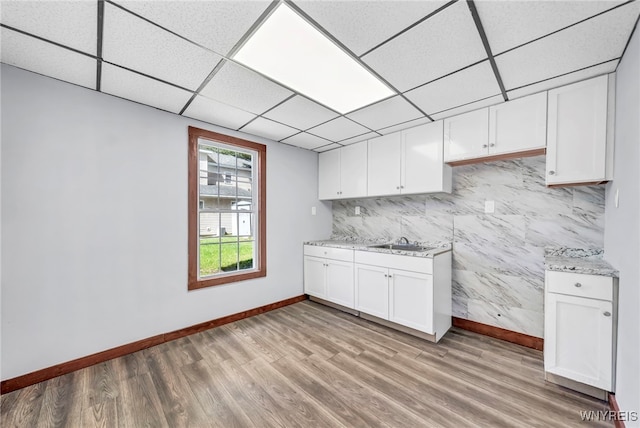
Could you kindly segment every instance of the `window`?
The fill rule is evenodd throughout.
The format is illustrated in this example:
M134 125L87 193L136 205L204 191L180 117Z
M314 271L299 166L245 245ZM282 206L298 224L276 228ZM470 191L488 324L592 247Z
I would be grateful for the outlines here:
M266 276L266 146L249 141L189 126L189 193L188 286L189 290Z

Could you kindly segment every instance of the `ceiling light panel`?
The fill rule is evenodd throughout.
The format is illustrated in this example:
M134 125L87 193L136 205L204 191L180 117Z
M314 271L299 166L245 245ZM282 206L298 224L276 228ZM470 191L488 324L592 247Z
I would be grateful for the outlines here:
M257 116L250 113L198 95L192 102L182 115L232 129L238 129Z
M201 94L215 100L258 114L262 113L271 108L293 94L292 92L252 71L233 63L227 61L202 90Z
M342 147L341 145L336 143L332 143L325 146L320 147L313 149L315 151L320 153L323 152L334 149Z
M96 0L85 0L83 1L3 1L0 10L0 19L1 23L87 53L96 56L97 32L97 16L98 8Z
M260 136L272 139L273 140L278 141L300 132L299 130L264 118L259 117L254 120L242 128L241 131Z
M432 122L428 118L424 117L423 118L417 119L410 121L391 126L386 128L377 130L377 132L383 135L389 134L395 132L405 129L411 128L419 125Z
M95 89L96 83L96 60L86 56L2 27L0 31L0 61L4 63L88 88Z
M309 133L322 137L335 142L366 133L370 131L370 130L361 125L354 122L344 117L340 117L315 127L308 130Z
M357 111L349 114L348 117L372 129L379 129L425 116L420 111L400 96L397 96L390 99L385 100Z
M302 96L296 96L281 104L263 115L264 117L272 119L282 123L285 123L293 127L304 130L325 122L338 116L338 114Z
M406 93L407 97L429 115L491 96L497 95L501 92L489 62L487 61L448 76Z
M466 2L459 1L379 48L361 58L384 78L401 91L405 91L484 59L487 55Z
M261 26L246 42L234 56L235 60L341 113L345 113L393 95L393 91L285 4L281 3Z
M601 75L613 72L615 71L619 60L615 60L606 63L557 77L507 92L509 99L514 99L554 88Z
M481 1L476 3L478 12L493 53L498 54L512 48L558 30L609 9L623 2L619 1Z
M300 1L296 3L300 8L331 34L357 55L361 55L447 3L443 1L380 1Z
M635 2L618 8L597 17L496 57L497 65L504 83L507 90L515 88L616 58L620 57L637 19L640 11L640 2Z
M192 93L166 84L103 62L102 69L101 91L116 96L175 113L179 113L183 107L191 97Z
M370 132L340 141L340 145L348 145L353 144L372 138L378 137L379 135L378 133L374 132Z
M271 1L138 1L116 1L122 6L190 40L208 48L222 55L227 55L233 47L249 29L269 5Z
M434 120L444 119L442 118L450 117L479 109L490 106L502 103L504 102L504 98L500 95L496 95L491 97L459 106L443 111L435 113L431 116Z
M105 2L104 32L103 41L103 58L107 61L144 73L191 90L196 90L220 60L221 57L197 46Z
M313 149L331 144L332 142L322 138L303 132L282 140L282 142L288 144L296 146L307 149Z

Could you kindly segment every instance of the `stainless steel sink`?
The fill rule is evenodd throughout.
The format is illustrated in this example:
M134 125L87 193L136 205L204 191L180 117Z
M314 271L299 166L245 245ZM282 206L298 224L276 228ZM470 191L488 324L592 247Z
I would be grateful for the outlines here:
M368 248L377 248L393 250L412 251L427 251L433 248L424 247L411 244L382 244L378 245L372 245Z

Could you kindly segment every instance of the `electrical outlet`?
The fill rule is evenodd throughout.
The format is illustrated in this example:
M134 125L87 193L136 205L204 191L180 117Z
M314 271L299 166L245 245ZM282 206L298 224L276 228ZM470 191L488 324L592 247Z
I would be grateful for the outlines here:
M313 206L311 208L311 215L314 216L316 215L316 208L317 207Z
M355 215L360 215L360 206L355 206Z
M495 201L491 201L487 200L486 202L485 200L485 213L494 213L495 211Z

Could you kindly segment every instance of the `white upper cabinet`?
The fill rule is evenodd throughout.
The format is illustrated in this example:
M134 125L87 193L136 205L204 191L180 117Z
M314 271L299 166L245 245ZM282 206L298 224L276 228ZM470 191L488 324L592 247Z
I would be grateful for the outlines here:
M549 91L548 96L549 107L548 112L546 178L546 185L555 185L602 182L611 179L612 171L613 130L612 122L614 101L614 78L605 75L596 78L569 85Z
M451 192L451 168L443 163L443 125L441 120L369 140L368 165L368 196L375 196L440 192Z
M319 199L324 200L328 200L359 197L366 196L367 192L367 141L325 152L319 154Z
M444 162L451 162L477 158L488 155L489 133L489 108L483 109L444 119Z
M534 95L518 99L494 106L489 108L489 140L488 155L499 155L544 149L546 144L547 98L547 93L543 92Z

